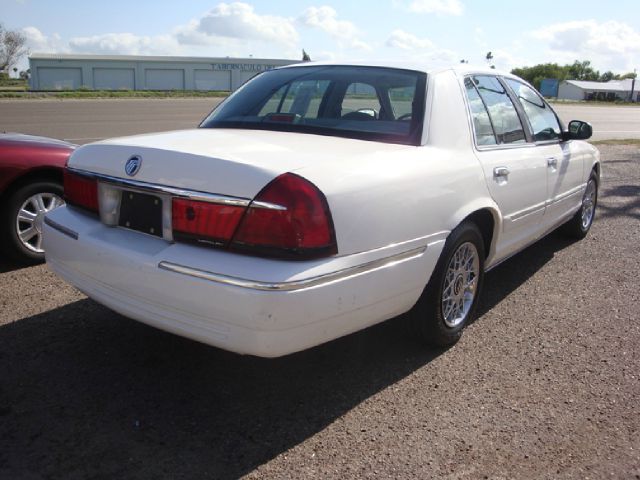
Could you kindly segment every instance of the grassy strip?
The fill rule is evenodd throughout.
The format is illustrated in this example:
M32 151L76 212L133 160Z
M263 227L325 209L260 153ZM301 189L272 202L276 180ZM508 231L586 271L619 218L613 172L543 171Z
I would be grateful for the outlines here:
M28 86L27 82L25 80L21 79L14 79L0 78L0 89L8 87L21 87L26 90Z
M590 141L590 143L594 145L640 145L640 139L607 139L603 140Z
M229 92L223 91L124 91L103 91L83 90L71 91L49 92L34 92L2 91L0 88L0 99L4 98L17 99L47 99L56 98L67 99L65 98L80 99L113 98L189 98L212 97L225 97L229 95Z

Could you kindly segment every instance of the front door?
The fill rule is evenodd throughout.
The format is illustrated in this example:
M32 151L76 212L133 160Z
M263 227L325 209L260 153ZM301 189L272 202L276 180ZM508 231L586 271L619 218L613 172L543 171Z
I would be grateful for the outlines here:
M583 156L577 150L573 142L561 142L561 127L557 116L550 106L533 89L521 82L513 79L507 79L506 82L513 91L521 106L531 131L536 150L546 163L547 181L547 193L545 217L543 221L546 227L556 224L559 220L576 211L580 203L584 188L583 179Z

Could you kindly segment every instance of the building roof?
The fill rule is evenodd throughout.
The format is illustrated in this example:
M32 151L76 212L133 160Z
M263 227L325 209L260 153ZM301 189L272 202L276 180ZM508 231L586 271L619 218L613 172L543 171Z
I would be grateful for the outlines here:
M584 81L572 80L567 80L564 82L578 87L584 90L614 92L629 92L631 89L632 79L626 79L624 80L611 80L607 82Z
M341 62L337 61L303 62L299 60L285 59L245 58L223 57L189 57L171 56L115 55L62 54L52 53L34 53L28 57L32 60L55 60L88 61L118 61L123 62L130 61L182 62L195 63L270 63L280 66L344 65L351 65L394 68L412 70L423 72L432 73L448 70L455 70L459 75L467 74L480 73L513 77L509 72L492 69L485 65L456 64L435 67L424 61L402 60L383 60L355 61L349 60Z
M201 63L257 63L274 62L280 64L286 64L298 62L300 60L284 59L277 59L257 58L251 57L247 58L225 57L194 57L172 56L121 55L101 55L71 54L45 53L34 53L28 57L32 60L67 60L90 61L145 61L178 62Z

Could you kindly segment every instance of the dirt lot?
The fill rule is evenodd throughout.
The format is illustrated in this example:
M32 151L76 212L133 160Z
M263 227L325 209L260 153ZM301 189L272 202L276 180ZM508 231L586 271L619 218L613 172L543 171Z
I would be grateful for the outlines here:
M640 147L602 146L604 176L597 219L588 238L575 244L554 233L488 274L480 315L456 347L440 352L426 350L405 335L401 318L305 352L273 361L239 356L173 336L127 319L97 305L49 273L45 266L21 269L0 262L0 478L135 478L326 478L513 478L640 479L640 305L638 275L640 268Z

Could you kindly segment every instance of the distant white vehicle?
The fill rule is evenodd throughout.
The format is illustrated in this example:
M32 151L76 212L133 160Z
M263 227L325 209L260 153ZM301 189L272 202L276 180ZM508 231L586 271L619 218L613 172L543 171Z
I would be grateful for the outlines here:
M598 150L581 140L591 137L591 125L573 120L566 131L554 111L531 86L511 74L465 67L431 70L411 66L318 64L305 63L261 73L222 103L195 129L106 140L76 149L65 172L66 205L48 214L43 234L49 268L90 297L124 315L177 334L240 353L274 357L309 348L409 311L417 333L428 343L443 346L454 344L474 314L485 272L560 225L574 237L585 237L594 219L600 170Z

